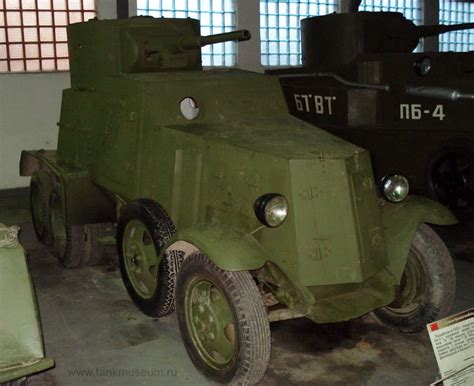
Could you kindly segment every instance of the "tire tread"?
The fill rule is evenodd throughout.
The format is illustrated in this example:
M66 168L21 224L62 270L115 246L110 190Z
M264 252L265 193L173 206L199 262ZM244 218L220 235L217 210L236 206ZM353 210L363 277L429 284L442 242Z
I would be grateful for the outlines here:
M117 227L117 247L120 260L121 273L126 287L132 299L135 303L145 314L155 317L162 317L171 314L175 309L175 289L177 273L181 262L180 254L176 251L167 252L164 259L161 261L158 273L158 285L157 292L152 301L149 302L142 298L133 290L133 286L129 283L126 272L122 248L123 233L128 222L133 218L139 218L147 227L153 240L158 255L159 255L167 240L175 234L176 229L171 219L163 207L153 200L147 199L138 199L129 203L126 207L119 220Z

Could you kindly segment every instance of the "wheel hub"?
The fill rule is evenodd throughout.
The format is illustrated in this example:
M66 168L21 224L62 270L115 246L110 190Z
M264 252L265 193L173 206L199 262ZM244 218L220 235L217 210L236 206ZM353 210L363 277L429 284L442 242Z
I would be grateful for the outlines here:
M148 298L152 297L157 287L158 260L155 248L148 230L144 224L138 220L131 220L126 226L124 231L123 246L123 251L125 258L125 263L128 276L132 285L137 293L144 298Z
M202 359L213 368L221 370L230 364L235 355L236 348L235 323L232 311L223 293L210 281L206 279L200 279L192 281L189 286L186 292L186 316L192 339Z

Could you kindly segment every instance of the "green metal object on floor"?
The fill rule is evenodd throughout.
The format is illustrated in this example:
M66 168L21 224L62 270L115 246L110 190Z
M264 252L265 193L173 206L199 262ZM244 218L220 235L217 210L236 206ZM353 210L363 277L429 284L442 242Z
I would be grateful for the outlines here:
M0 354L0 384L15 380L50 368L54 366L54 361L44 356L42 336L34 292L28 269L24 251L17 238L18 227L10 227L0 224Z

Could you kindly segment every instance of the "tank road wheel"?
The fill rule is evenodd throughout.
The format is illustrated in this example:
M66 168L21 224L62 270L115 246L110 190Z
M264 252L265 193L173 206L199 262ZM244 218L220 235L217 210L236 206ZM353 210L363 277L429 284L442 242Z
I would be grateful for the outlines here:
M121 274L126 288L131 298L141 311L150 316L157 317L165 316L173 312L175 307L175 284L177 271L179 267L179 256L172 252L166 254L162 261L158 263L158 256L165 243L176 231L172 222L165 210L156 202L146 199L141 199L129 203L120 217L117 227L117 244Z
M258 289L252 277L247 271L231 272L219 269L203 253L196 253L184 260L178 273L177 288L177 308L179 328L188 353L194 365L208 377L217 382L229 384L256 384L263 376L270 360L270 328L265 308Z
M49 199L52 181L48 174L43 171L40 171L33 173L30 183L30 203L33 223L36 235L40 242L46 245L50 245L52 241L52 233L49 218L50 205L49 204Z
M457 152L451 152L446 154L437 160L431 167L430 187L437 200L452 210L462 210L473 209L474 205L474 157L467 150L462 152L460 150Z
M82 266L88 258L87 237L84 226L80 225L74 226L67 226L65 215L63 208L63 203L62 196L59 189L55 188L51 193L50 200L50 221L52 232L53 250L59 261L67 268L74 268Z
M455 290L455 272L451 256L446 246L436 233L428 225L422 224L418 228L413 241L395 300L389 305L374 311L375 317L384 324L406 333L414 333L423 330L426 324L447 316L454 298Z

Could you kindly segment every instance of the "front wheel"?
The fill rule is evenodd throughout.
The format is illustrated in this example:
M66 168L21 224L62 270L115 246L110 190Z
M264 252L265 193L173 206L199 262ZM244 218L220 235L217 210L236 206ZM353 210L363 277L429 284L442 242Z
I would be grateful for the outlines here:
M455 272L451 256L443 241L428 225L422 224L418 228L414 238L396 296L395 300L390 304L374 311L374 316L382 323L406 333L414 333L423 330L427 324L447 316L454 299L455 289Z
M179 329L187 351L194 365L209 378L220 383L233 384L256 384L263 376L270 360L270 328L265 308L258 289L251 275L247 271L231 272L219 269L203 253L196 253L184 260L178 275L176 294Z

